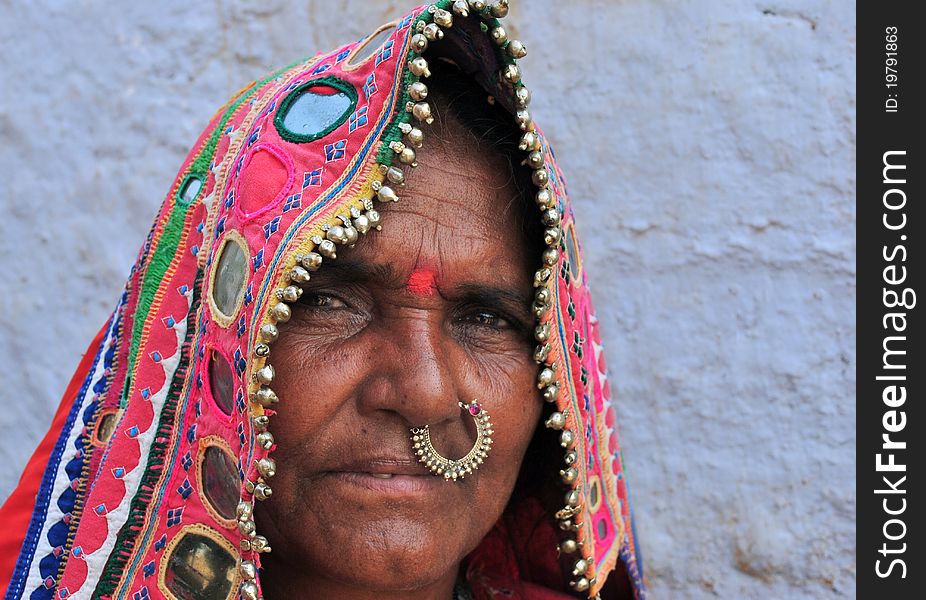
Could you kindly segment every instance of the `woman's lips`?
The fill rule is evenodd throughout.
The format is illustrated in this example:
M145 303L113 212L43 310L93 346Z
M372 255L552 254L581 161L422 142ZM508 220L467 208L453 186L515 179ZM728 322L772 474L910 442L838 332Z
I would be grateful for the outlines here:
M436 477L427 472L413 475L398 473L394 473L351 471L329 471L328 476L339 484L365 489L378 494L396 496L413 496L430 494L440 489L441 484L447 485L442 478Z

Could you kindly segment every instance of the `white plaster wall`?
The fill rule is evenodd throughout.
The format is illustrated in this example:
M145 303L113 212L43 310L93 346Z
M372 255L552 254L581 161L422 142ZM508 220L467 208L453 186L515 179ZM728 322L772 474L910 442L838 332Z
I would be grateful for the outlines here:
M512 0L514 28L529 48L525 79L535 91L534 112L556 145L573 192L619 403L623 445L652 593L656 598L853 598L855 569L854 371L855 3L817 0L580 1ZM410 7L413 0L138 2L4 0L0 5L0 355L5 371L0 399L0 499L5 498L41 435L81 353L112 307L158 205L189 145L217 107L241 86L271 68L358 37Z

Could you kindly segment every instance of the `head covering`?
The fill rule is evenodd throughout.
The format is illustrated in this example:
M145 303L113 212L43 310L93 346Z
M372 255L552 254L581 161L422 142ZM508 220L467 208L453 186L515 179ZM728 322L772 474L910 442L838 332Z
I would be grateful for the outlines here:
M549 403L539 434L552 436L559 460L542 467L557 474L558 509L549 515L538 498L521 497L466 561L466 574L476 598L551 598L561 594L610 597L609 573L626 573L637 598L644 598L640 558L636 547L599 332L565 184L548 143L528 112L529 94L516 61L525 54L524 45L508 38L502 23L508 2L442 1L416 9L364 39L286 67L246 87L214 116L185 160L139 254L120 300L75 373L50 430L3 510L4 539L0 548L0 583L9 582L6 598L227 598L258 598L260 556L273 544L254 530L253 503L269 496L274 472L287 466L273 463L273 408L278 399L273 391L272 346L309 274L381 226L375 202L396 200L405 177L414 177L415 153L428 151L417 121L431 118L425 90L432 56L451 60L509 112L523 132L519 147L529 167L545 246L536 263L534 304L538 393Z

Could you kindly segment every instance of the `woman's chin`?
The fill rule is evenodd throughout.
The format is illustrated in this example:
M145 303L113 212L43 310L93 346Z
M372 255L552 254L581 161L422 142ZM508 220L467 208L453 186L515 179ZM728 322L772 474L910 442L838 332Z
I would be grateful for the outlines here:
M328 517L324 525L313 525L298 534L299 546L282 549L275 547L265 565L271 568L278 550L290 559L280 557L292 570L297 562L302 570L309 564L315 572L310 579L339 586L371 590L412 591L427 588L444 579L455 576L458 563L467 552L462 546L465 540L458 529L441 527L440 519L432 517L425 520L399 511L395 515L383 510L381 514L359 514L348 511L337 517Z

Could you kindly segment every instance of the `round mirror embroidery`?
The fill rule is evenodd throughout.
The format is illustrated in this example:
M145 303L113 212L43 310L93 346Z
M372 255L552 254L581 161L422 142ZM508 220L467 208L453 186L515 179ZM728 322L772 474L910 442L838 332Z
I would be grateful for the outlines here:
M218 445L210 445L205 448L200 465L201 472L200 477L203 495L212 507L221 517L232 520L236 518L236 509L239 499L241 482L239 476L235 460L228 452Z
M184 181L178 195L180 200L187 204L192 203L199 193L203 185L203 179L200 175L190 174Z
M221 314L228 319L232 318L237 311L238 305L243 296L248 270L247 258L240 244L232 238L226 238L217 266L212 289L212 295L215 306Z
M236 559L228 551L210 537L195 533L186 533L176 545L168 559L168 565L164 575L164 585L180 600L226 600L231 594L235 578Z
M582 276L581 271L582 267L580 259L580 251L575 231L574 224L570 223L564 231L564 246L568 257L569 279L576 285L580 285Z
M603 540L607 537L608 531L608 527L607 523L605 519L600 519L597 524L597 534L599 539Z
M590 502L593 509L597 509L597 508L600 503L600 486L599 481L596 477L591 483L590 488Z
M102 415L95 431L95 442L100 445L105 445L112 435L118 422L117 412L109 412Z
M346 82L333 77L325 77L305 84L295 89L282 103L274 121L276 127L281 137L288 141L298 143L313 141L325 136L346 121L356 106L357 93L354 87Z
M384 42L388 40L395 31L395 26L384 29L371 35L367 40L360 43L363 45L345 62L349 66L355 66L367 59L383 46Z
M231 366L222 354L212 349L210 353L208 372L209 384L209 390L213 400L219 409L228 416L232 414L234 402L234 380Z

